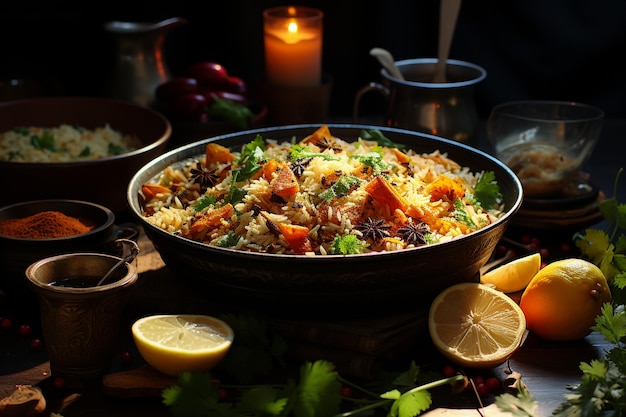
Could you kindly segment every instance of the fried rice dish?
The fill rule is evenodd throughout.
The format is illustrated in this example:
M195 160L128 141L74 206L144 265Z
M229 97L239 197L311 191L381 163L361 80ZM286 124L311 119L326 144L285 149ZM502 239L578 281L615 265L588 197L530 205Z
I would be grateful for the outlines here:
M203 244L244 251L312 256L343 255L402 250L445 242L474 232L495 222L504 215L502 197L493 172L473 172L438 151L419 154L403 145L393 143L378 130L362 131L354 142L333 136L328 127L324 125L305 138L282 142L258 135L240 149L231 150L215 142L208 141L205 154L177 162L143 185L141 198L143 214L148 222L168 232Z

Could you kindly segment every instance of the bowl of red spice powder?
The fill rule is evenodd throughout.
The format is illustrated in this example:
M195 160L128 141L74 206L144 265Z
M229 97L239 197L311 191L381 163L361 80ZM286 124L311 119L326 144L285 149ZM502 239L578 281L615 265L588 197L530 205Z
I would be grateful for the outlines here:
M30 264L44 258L65 253L82 252L110 252L119 230L115 223L115 214L107 207L94 203L78 200L56 199L54 200L40 200L17 203L0 208L0 266L2 273L0 277L0 291L13 300L31 296L26 284L25 271Z

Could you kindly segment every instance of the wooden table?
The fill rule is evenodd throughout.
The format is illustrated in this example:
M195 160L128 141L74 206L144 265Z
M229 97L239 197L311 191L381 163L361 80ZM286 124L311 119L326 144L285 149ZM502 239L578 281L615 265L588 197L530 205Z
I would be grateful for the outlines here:
M610 347L598 333L592 333L581 341L562 343L544 341L531 334L507 365L512 370L521 374L531 393L539 402L539 416L548 416L564 399L568 386L580 382L581 374L579 364L602 356L604 351ZM32 325L34 336L40 332L37 310L27 303L10 303L0 296L0 317L9 317L13 322L13 329L0 331L0 398L9 395L17 384L40 385L49 397L51 411L58 411L63 400L73 392L55 390L45 351L34 352L30 350L29 339L18 335L17 328L22 322ZM182 306L190 310L207 304L195 298L193 288L188 287L164 265L151 243L142 235L139 240L141 251L137 261L140 273L140 285L136 286L130 300L131 311L120 333L119 352L132 351L136 361L129 367L136 367L142 364L130 337L130 322L138 315L151 313L155 311L175 311ZM168 416L168 411L159 398L137 399L122 399L105 396L98 386L84 392L61 412L65 417L130 416L143 415ZM623 155L615 151L626 125L626 121L611 121L605 128L602 138L591 160L592 176L597 179L602 189L610 192L615 174L623 161ZM407 339L406 345L417 364L438 366L442 359L434 352L427 334L423 334L424 321L416 324L414 337ZM127 369L116 357L110 371L114 372ZM433 408L450 406L444 398L433 404ZM503 378L506 365L494 370L494 375ZM619 193L622 203L626 188L623 177ZM352 356L351 352L343 352L343 356ZM570 238L556 237L561 240Z

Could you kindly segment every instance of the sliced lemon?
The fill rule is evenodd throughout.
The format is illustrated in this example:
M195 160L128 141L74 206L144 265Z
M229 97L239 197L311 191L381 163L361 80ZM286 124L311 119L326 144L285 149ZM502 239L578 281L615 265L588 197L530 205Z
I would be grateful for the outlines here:
M164 374L175 376L184 371L208 371L218 364L228 352L234 338L234 333L231 327L225 322L215 317L203 315L183 315L171 314L169 315L153 315L138 319L132 326L132 332L135 343L139 352L146 362Z
M481 276L480 281L482 284L489 285L502 292L509 293L520 291L524 289L541 268L541 257L540 253L534 253L523 257L515 259L505 264L499 266L487 272Z
M462 366L485 369L497 366L507 360L519 347L526 333L526 322L523 311L509 296L488 286L478 283L461 283L449 287L436 296L429 310L429 332L435 347L448 359Z

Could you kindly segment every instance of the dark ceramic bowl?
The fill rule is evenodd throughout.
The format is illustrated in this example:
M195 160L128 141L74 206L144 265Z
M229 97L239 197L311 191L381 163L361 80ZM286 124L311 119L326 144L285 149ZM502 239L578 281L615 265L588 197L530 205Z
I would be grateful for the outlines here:
M109 124L111 128L125 134L137 136L144 146L131 152L116 156L97 160L50 163L24 163L0 161L0 175L11 190L0 194L0 206L26 201L44 199L74 199L88 201L107 206L117 215L128 212L124 193L133 174L142 166L165 152L171 135L171 124L161 113L125 101L100 98L80 97L55 97L51 98L37 98L0 102L0 133L22 126L56 127L62 124L76 125L91 129Z
M88 219L95 225L91 230L85 233L67 237L44 239L35 239L21 238L0 234L0 264L2 268L2 274L0 278L0 287L10 298L14 295L19 298L25 295L29 295L25 281L25 270L31 264L41 259L56 255L77 252L110 252L113 248L113 243L122 229L115 224L116 217L110 209L100 205L83 201L58 199L60 200L41 200L18 203L6 206L0 209L0 222L4 220L25 218L46 211L57 211L71 217Z
M141 224L166 264L183 278L207 285L207 300L231 299L238 305L253 305L268 309L291 310L295 313L329 311L335 307L345 312L361 312L388 311L428 304L437 293L456 282L478 281L479 269L487 262L515 212L519 209L522 199L521 184L512 171L495 158L468 146L449 140L411 131L375 126L329 124L331 134L346 140L355 140L362 129L378 129L393 141L405 144L418 152L432 152L436 150L447 153L449 157L474 171L488 170L494 172L504 197L506 214L496 222L476 232L448 242L393 252L340 256L307 256L253 253L209 246L171 234L149 223L143 218L139 192L143 184L150 181L169 165L188 158L204 154L206 143L212 141L236 150L259 134L267 138L288 140L294 137L301 139L315 131L320 125L303 125L266 128L225 135L190 144L173 150L152 161L138 171L131 181L127 195L131 212Z

